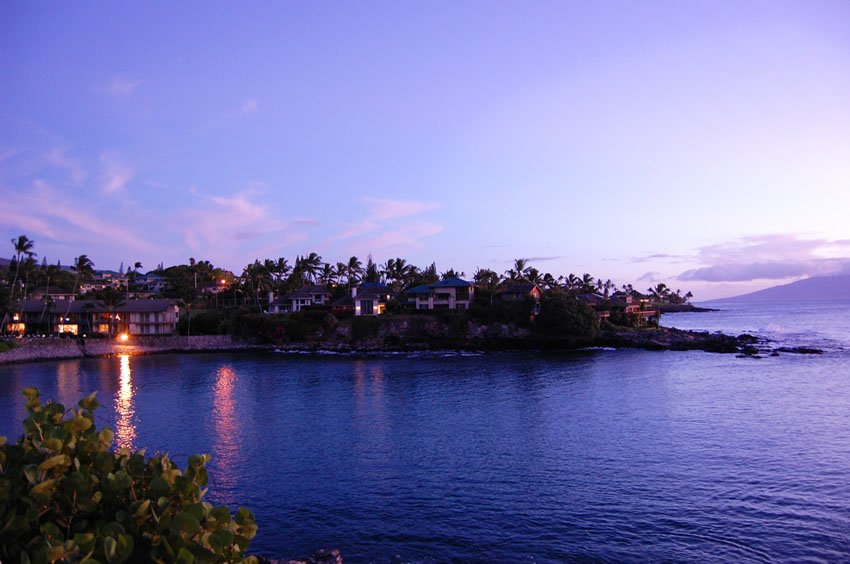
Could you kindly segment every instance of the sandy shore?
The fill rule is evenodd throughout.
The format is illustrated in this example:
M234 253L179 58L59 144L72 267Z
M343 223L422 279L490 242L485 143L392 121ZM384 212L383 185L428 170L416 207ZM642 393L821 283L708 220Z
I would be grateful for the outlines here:
M74 339L42 338L25 338L16 340L17 348L0 353L0 364L21 363L38 361L111 356L123 354L151 354L177 352L228 351L241 350L264 350L270 348L238 341L227 335L220 336L195 336L133 337L126 343L121 343L114 339L87 339L83 348Z

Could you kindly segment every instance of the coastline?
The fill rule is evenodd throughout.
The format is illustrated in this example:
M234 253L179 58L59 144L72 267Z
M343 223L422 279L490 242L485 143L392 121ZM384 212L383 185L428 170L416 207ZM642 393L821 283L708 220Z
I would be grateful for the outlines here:
M123 354L138 355L178 353L229 352L257 350L270 350L274 347L239 341L228 335L217 335L213 336L191 336L133 337L129 343L120 343L115 340L105 339L87 339L84 348L79 345L75 339L41 338L27 338L15 340L17 347L0 354L0 365L45 361L118 356Z
M45 361L117 356L124 354L136 355L184 353L262 351L289 352L330 352L342 354L375 353L387 352L462 351L473 352L578 350L596 348L626 348L658 351L667 350L677 351L696 350L717 353L755 355L765 351L756 347L763 339L750 335L733 336L723 334L663 328L604 330L593 339L547 339L528 336L493 338L435 338L407 341L401 340L369 339L353 343L347 340L333 339L315 339L303 342L257 343L239 340L229 335L203 336L190 336L134 337L127 344L105 339L88 339L84 347L71 339L30 338L17 340L18 347L0 354L0 365Z

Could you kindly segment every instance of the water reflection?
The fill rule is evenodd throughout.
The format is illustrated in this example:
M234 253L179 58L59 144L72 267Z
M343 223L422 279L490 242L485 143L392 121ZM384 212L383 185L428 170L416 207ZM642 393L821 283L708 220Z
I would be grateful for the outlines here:
M236 485L234 465L237 463L239 455L239 423L236 415L235 394L235 386L237 378L237 374L231 366L225 365L219 368L216 374L216 379L214 391L214 424L215 430L213 452L213 464L219 471L215 474L216 482L217 498L224 503L233 503L233 492Z
M80 361L66 361L68 362L59 363L56 368L57 396L56 400L67 408L73 408L81 396L80 389Z
M135 408L133 400L133 393L132 376L130 364L130 355L123 354L119 356L120 360L120 387L116 399L116 443L118 447L126 447L132 450L137 431L133 420L135 413Z

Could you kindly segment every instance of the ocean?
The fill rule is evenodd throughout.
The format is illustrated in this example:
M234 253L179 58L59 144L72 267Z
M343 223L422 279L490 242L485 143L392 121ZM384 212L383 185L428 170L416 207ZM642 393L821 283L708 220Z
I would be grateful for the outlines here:
M747 332L769 338L769 347L804 346L824 349L823 355L785 354L751 358L691 351L594 350L565 353L460 353L351 355L228 353L87 359L0 367L0 435L16 437L25 414L20 390L29 385L67 406L96 389L103 405L97 424L113 426L119 444L170 454L182 463L190 453L211 453L209 501L253 509L260 529L251 549L272 558L303 557L319 548L338 548L350 562L441 562L449 560L523 562L679 560L704 561L848 560L850 554L850 302L794 304L714 304L722 312L666 314L663 325L736 334Z

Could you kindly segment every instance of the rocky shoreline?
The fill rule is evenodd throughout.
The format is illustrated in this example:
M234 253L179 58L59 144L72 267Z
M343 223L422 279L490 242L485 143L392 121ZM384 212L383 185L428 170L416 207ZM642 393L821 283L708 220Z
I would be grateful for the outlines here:
M103 339L88 339L84 345L72 339L28 338L15 340L16 348L0 353L0 365L43 361L126 355L181 353L255 351L300 352L330 352L348 354L392 352L453 351L564 351L594 348L627 348L660 351L701 351L755 357L766 355L776 356L781 353L804 354L822 354L820 349L801 347L780 347L772 349L766 339L747 334L737 336L660 327L656 328L629 329L623 328L603 330L597 337L590 339L560 338L556 339L535 337L527 333L496 336L474 335L463 338L433 337L423 340L412 340L376 338L355 342L337 339L315 339L304 342L264 344L241 341L229 335L203 336L134 337L127 343Z

